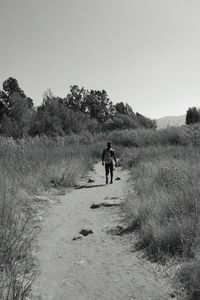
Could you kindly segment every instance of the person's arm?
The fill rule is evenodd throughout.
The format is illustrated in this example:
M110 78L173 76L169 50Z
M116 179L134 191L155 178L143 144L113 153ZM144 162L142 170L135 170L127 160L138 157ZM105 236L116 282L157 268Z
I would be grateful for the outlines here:
M104 162L105 150L103 150L102 157L102 165L104 165Z
M113 153L112 152L115 163L115 166L117 166L117 161L115 155L114 150L112 151Z

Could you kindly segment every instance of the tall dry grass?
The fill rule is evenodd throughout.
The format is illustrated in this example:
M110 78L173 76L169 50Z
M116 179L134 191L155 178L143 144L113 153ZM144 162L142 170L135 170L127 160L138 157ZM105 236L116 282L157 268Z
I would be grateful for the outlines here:
M86 132L79 135L72 134L66 137L50 138L45 137L27 138L19 140L0 138L0 278L0 300L21 300L26 298L36 271L32 250L37 230L33 225L31 210L31 195L37 192L50 187L67 187L75 185L80 177L84 175L90 168L94 160L101 157L101 152L108 140L112 142L118 156L124 151L124 165L132 169L135 188L126 204L128 209L126 214L128 225L132 228L137 228L140 233L140 246L145 247L150 255L159 259L167 255L173 255L177 253L187 259L186 269L190 271L188 258L191 258L191 264L199 265L198 251L199 197L199 149L190 145L199 145L199 128L185 127L181 128L169 128L163 131L149 130L132 130L116 131L109 133L101 133L94 135ZM188 280L190 272L183 271L184 265L177 276L182 284L186 286L194 286L198 290L197 278L199 273L197 266L189 285Z
M188 145L193 144L200 145L200 131L199 129L200 127L197 123L196 125L177 127L170 127L163 129L158 130L148 129L138 129L134 130L134 129L129 130L115 131L105 134L99 134L100 138L106 139L105 137L110 140L113 144L118 145L125 147L144 147L148 146L171 145Z
M178 127L170 127L163 129L158 130L152 129L134 129L120 130L116 130L109 132L102 132L94 134L87 132L83 132L78 135L73 133L67 136L63 137L57 138L57 140L61 140L68 144L75 145L98 145L105 146L108 140L116 147L134 147L138 148L150 146L169 145L178 145L187 146L192 144L195 145L200 145L200 125L196 124L195 125Z
M25 299L29 291L37 269L32 254L32 250L38 231L38 227L34 225L31 207L32 206L31 197L35 193L53 186L56 187L67 187L75 185L81 176L85 175L88 170L90 169L95 158L100 155L101 149L92 145L85 145L85 138L83 135L81 143L81 137L71 137L50 139L46 137L36 138L32 139L28 138L16 141L10 139L0 138L0 167L1 171L0 176L0 299L5 300L20 300Z
M132 186L129 196L123 207L126 214L126 222L130 231L134 230L138 232L139 239L137 245L140 249L144 249L149 257L154 260L164 261L173 256L181 258L182 263L179 272L176 273L175 281L180 283L188 292L190 299L200 299L200 285L199 281L200 269L200 149L196 146L189 146L160 146L126 150L123 156L123 164L131 168Z

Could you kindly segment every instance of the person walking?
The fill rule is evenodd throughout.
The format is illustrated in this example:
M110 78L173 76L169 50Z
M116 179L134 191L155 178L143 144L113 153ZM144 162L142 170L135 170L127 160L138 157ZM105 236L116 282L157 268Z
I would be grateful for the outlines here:
M114 170L113 159L115 162L115 166L117 166L117 162L114 151L111 147L111 143L109 141L107 144L107 148L103 150L102 157L102 163L103 167L105 164L106 185L107 183L108 185L109 175L110 172L110 184L114 183L113 182L113 168Z

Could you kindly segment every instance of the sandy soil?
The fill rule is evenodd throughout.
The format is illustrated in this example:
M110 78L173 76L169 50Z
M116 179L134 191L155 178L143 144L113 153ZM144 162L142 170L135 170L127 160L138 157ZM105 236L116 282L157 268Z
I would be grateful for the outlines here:
M119 176L121 180L108 185L104 185L104 169L100 164L97 164L94 171L89 176L96 181L92 183L87 183L91 188L76 189L63 196L59 196L60 203L51 207L49 214L42 223L42 229L39 239L40 249L37 254L40 264L41 274L37 277L35 288L38 295L33 299L54 300L126 300L131 299L146 300L171 299L169 286L166 280L156 273L151 263L143 262L138 258L137 253L133 251L133 246L130 242L130 236L119 236L108 234L108 230L120 224L120 220L119 207L102 207L95 209L90 209L91 203L99 203L107 201L112 198L118 197L123 198L126 191L126 182L128 178L127 172L123 171L118 167L115 171L114 178ZM80 237L79 231L84 228L92 230L94 233L73 241L73 237Z

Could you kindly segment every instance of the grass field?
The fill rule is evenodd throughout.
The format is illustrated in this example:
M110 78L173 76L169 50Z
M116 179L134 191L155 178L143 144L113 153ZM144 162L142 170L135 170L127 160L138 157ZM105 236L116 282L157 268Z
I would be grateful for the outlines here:
M186 290L189 299L200 299L200 285L199 281L200 273L200 151L199 147L200 143L200 127L196 124L195 126L171 127L159 131L153 130L131 130L115 131L108 133L101 133L95 136L87 135L81 138L81 142L94 145L98 144L102 146L105 141L111 141L116 151L117 156L121 156L121 164L126 168L130 169L131 173L132 183L130 187L130 194L123 208L126 214L125 221L130 231L137 231L139 237L137 247L144 250L150 259L164 263L172 258L177 262L178 270L174 278L174 282L182 289Z
M97 147L86 145L82 145L78 139L74 140L70 142L70 138L62 139L51 139L44 137L32 139L28 138L16 141L10 139L0 138L0 167L1 171L0 176L0 241L0 299L13 300L24 299L28 292L35 274L36 269L32 255L32 249L38 232L38 228L33 226L33 215L30 214L32 203L32 197L36 192L40 192L53 186L54 188L74 186L78 181L80 177L86 174L91 167L95 159L100 153Z
M32 254L32 249L38 229L33 226L33 217L30 213L32 204L32 198L35 193L41 192L50 188L71 187L78 183L79 178L87 173L96 159L101 157L101 152L107 141L111 141L116 151L116 155L121 157L121 164L131 171L132 180L130 194L123 208L126 213L126 223L130 230L136 230L139 236L138 247L145 250L148 256L152 259L164 262L171 256L181 258L181 267L174 280L183 286L188 292L192 299L200 299L200 285L198 279L200 275L199 243L200 235L199 225L200 209L199 205L200 193L200 151L198 147L200 143L199 127L171 128L159 131L153 130L132 130L116 131L109 133L100 133L96 135L86 133L57 138L37 137L33 139L29 137L19 140L0 138L0 256L0 300L20 300L25 298L35 274L35 266Z
M173 146L151 146L144 148L130 149L126 150L123 156L122 162L124 166L130 168L132 181L128 198L124 205L123 209L126 214L125 221L130 231L134 231L138 233L138 249L143 249L151 260L158 261L163 263L171 257L176 257L180 267L174 279L177 284L182 286L188 293L190 299L200 299L200 285L199 281L200 273L200 175L200 149L196 146Z

